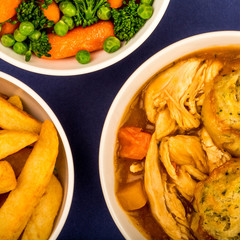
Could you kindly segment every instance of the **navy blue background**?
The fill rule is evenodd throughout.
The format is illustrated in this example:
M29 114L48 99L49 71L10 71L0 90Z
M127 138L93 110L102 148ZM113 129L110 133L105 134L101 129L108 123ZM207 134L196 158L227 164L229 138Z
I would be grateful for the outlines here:
M105 69L90 74L68 77L64 77L46 76L25 71L0 60L0 70L12 75L27 84L34 90L48 103L59 119L68 137L73 154L75 171L75 185L72 206L66 223L58 239L82 239L86 240L91 239L124 239L114 223L109 213L104 200L101 189L98 170L98 154L100 137L103 124L109 108L116 94L127 79L134 71L138 67L147 59L160 50L174 42L193 35L206 32L224 30L240 30L240 0L171 0L167 10L161 22L149 38L133 53L121 61Z

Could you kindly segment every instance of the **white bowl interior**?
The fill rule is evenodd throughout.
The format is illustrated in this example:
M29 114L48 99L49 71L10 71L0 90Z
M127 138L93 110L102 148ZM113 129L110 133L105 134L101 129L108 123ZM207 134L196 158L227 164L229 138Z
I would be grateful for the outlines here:
M113 163L117 132L123 115L129 103L143 84L162 68L177 59L185 55L198 50L210 47L233 45L240 45L240 32L234 31L224 31L222 32L216 32L201 34L182 40L167 47L154 55L139 67L129 78L118 93L111 106L105 121L101 138L99 154L99 167L101 184L106 203L114 221L123 235L127 239L144 239L143 235L136 229L126 214L119 205L115 195L115 186L114 165Z
M71 150L66 136L62 127L55 115L46 103L32 90L27 86L18 80L0 71L0 79L1 93L5 94L9 96L14 95L18 95L22 100L24 105L24 109L29 113L41 121L48 119L53 122L58 132L59 136L59 153L56 164L59 179L63 187L64 191L62 204L55 222L54 228L51 235L50 239L55 240L59 234L66 220L71 205L73 192L74 182L74 175L73 162Z
M0 58L20 68L30 71L43 74L52 75L61 75L61 76L82 74L96 71L107 67L119 61L131 53L136 49L146 40L156 27L160 21L166 10L170 0L155 0L153 4L154 12L152 16L146 23L140 31L126 44L122 44L122 46L117 52L109 54L104 51L98 51L91 54L92 61L88 64L82 65L77 62L74 57L66 59L58 60L48 60L40 59L34 56L32 58L30 62L25 62L24 57L15 53L12 49L4 47L1 43L0 46Z

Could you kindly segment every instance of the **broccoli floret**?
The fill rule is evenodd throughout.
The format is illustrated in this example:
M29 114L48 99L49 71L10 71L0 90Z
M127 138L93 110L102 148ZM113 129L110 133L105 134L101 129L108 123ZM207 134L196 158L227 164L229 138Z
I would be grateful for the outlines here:
M84 27L89 26L99 21L99 19L97 16L97 12L100 7L105 6L109 7L110 5L111 4L107 3L106 4L107 0L73 0L73 2L75 5L77 9L77 13L75 17L74 15L74 21L76 26L80 26L81 25Z
M47 9L50 4L52 4L53 0L44 0L44 4L43 2L42 7L44 9Z
M114 26L114 30L115 36L120 39L119 40L128 42L142 27L145 23L147 21L143 19L138 15L137 10L139 6L139 4L135 3L135 0L129 0L129 1L128 5L125 1L123 3L127 5L121 9L112 9L112 15Z
M18 21L22 22L24 21L28 21L33 23L35 29L40 30L44 28L49 28L53 26L54 24L54 22L47 19L47 17L45 17L43 11L37 1L33 0L29 0L27 1L22 1L20 5L16 8L17 16Z
M29 49L27 53L25 55L25 60L28 61L31 59L32 53L33 51L37 57L41 58L43 56L50 57L52 56L48 53L51 49L51 44L49 43L49 39L47 33L42 31L41 36L38 40L32 41L33 40L29 40L28 46L29 44Z
M51 44L49 43L49 39L47 34L45 30L43 29L51 28L54 24L54 22L47 19L44 15L43 11L40 6L46 7L52 3L52 0L44 0L44 1L41 6L38 1L34 0L25 0L24 2L23 0L16 10L17 14L17 19L19 22L23 22L27 21L31 22L34 26L34 29L39 31L41 32L41 36L36 40L32 40L28 38L24 41L28 46L28 50L26 54L25 55L25 60L27 61L31 60L32 52L39 58L43 56L49 57L52 56L48 53L51 49Z

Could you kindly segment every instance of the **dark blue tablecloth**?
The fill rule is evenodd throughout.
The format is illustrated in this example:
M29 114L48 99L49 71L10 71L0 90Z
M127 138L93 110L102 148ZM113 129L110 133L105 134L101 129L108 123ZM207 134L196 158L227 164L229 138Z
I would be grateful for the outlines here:
M58 239L65 239L69 240L74 239L80 240L97 239L124 239L112 219L109 213L104 200L101 189L98 170L98 154L101 132L106 115L113 99L123 84L134 71L138 67L146 60L155 53L167 46L181 39L197 34L211 31L228 30L240 30L240 0L171 0L168 8L162 20L156 29L148 39L133 53L121 61L105 69L90 74L67 77L62 77L48 76L32 73L15 67L5 62L4 59L0 61L0 70L16 77L28 85L34 90L48 103L59 119L68 137L73 154L75 171L75 185L72 206L66 223Z

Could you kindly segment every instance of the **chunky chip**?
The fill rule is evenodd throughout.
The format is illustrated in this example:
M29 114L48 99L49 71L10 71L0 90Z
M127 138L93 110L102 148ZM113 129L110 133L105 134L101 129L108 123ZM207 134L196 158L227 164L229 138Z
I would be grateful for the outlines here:
M27 160L25 165L19 176L16 188L12 190L0 210L0 240L11 239L18 239L28 222L35 208L39 202L46 189L46 188L50 181L54 168L58 152L58 145L59 145L57 132L52 122L46 120L42 125L40 136Z
M54 221L60 207L62 200L63 190L61 185L57 178L53 175L47 187L46 192L45 192L36 208L35 208L31 217L23 233L21 240L47 240L49 237L51 233Z
M15 175L13 170L10 164L6 161L0 161L0 194L6 193L12 190L16 187L17 183Z
M0 159L2 159L16 152L17 152L23 148L37 141L39 136L35 133L26 131L4 130L0 130Z
M25 147L27 148L22 149L19 151L13 154L8 156L9 157L4 158L4 160L8 161L11 165L14 171L16 178L19 176L30 154L32 150L33 149L29 147Z
M10 97L9 96L8 102L20 109L23 110L23 105L21 100L19 96L15 95L14 95Z
M10 103L6 100L4 98L0 97L0 127L4 129L11 130L23 130L38 133L40 132L41 126L42 123L31 116L24 111L22 110Z

